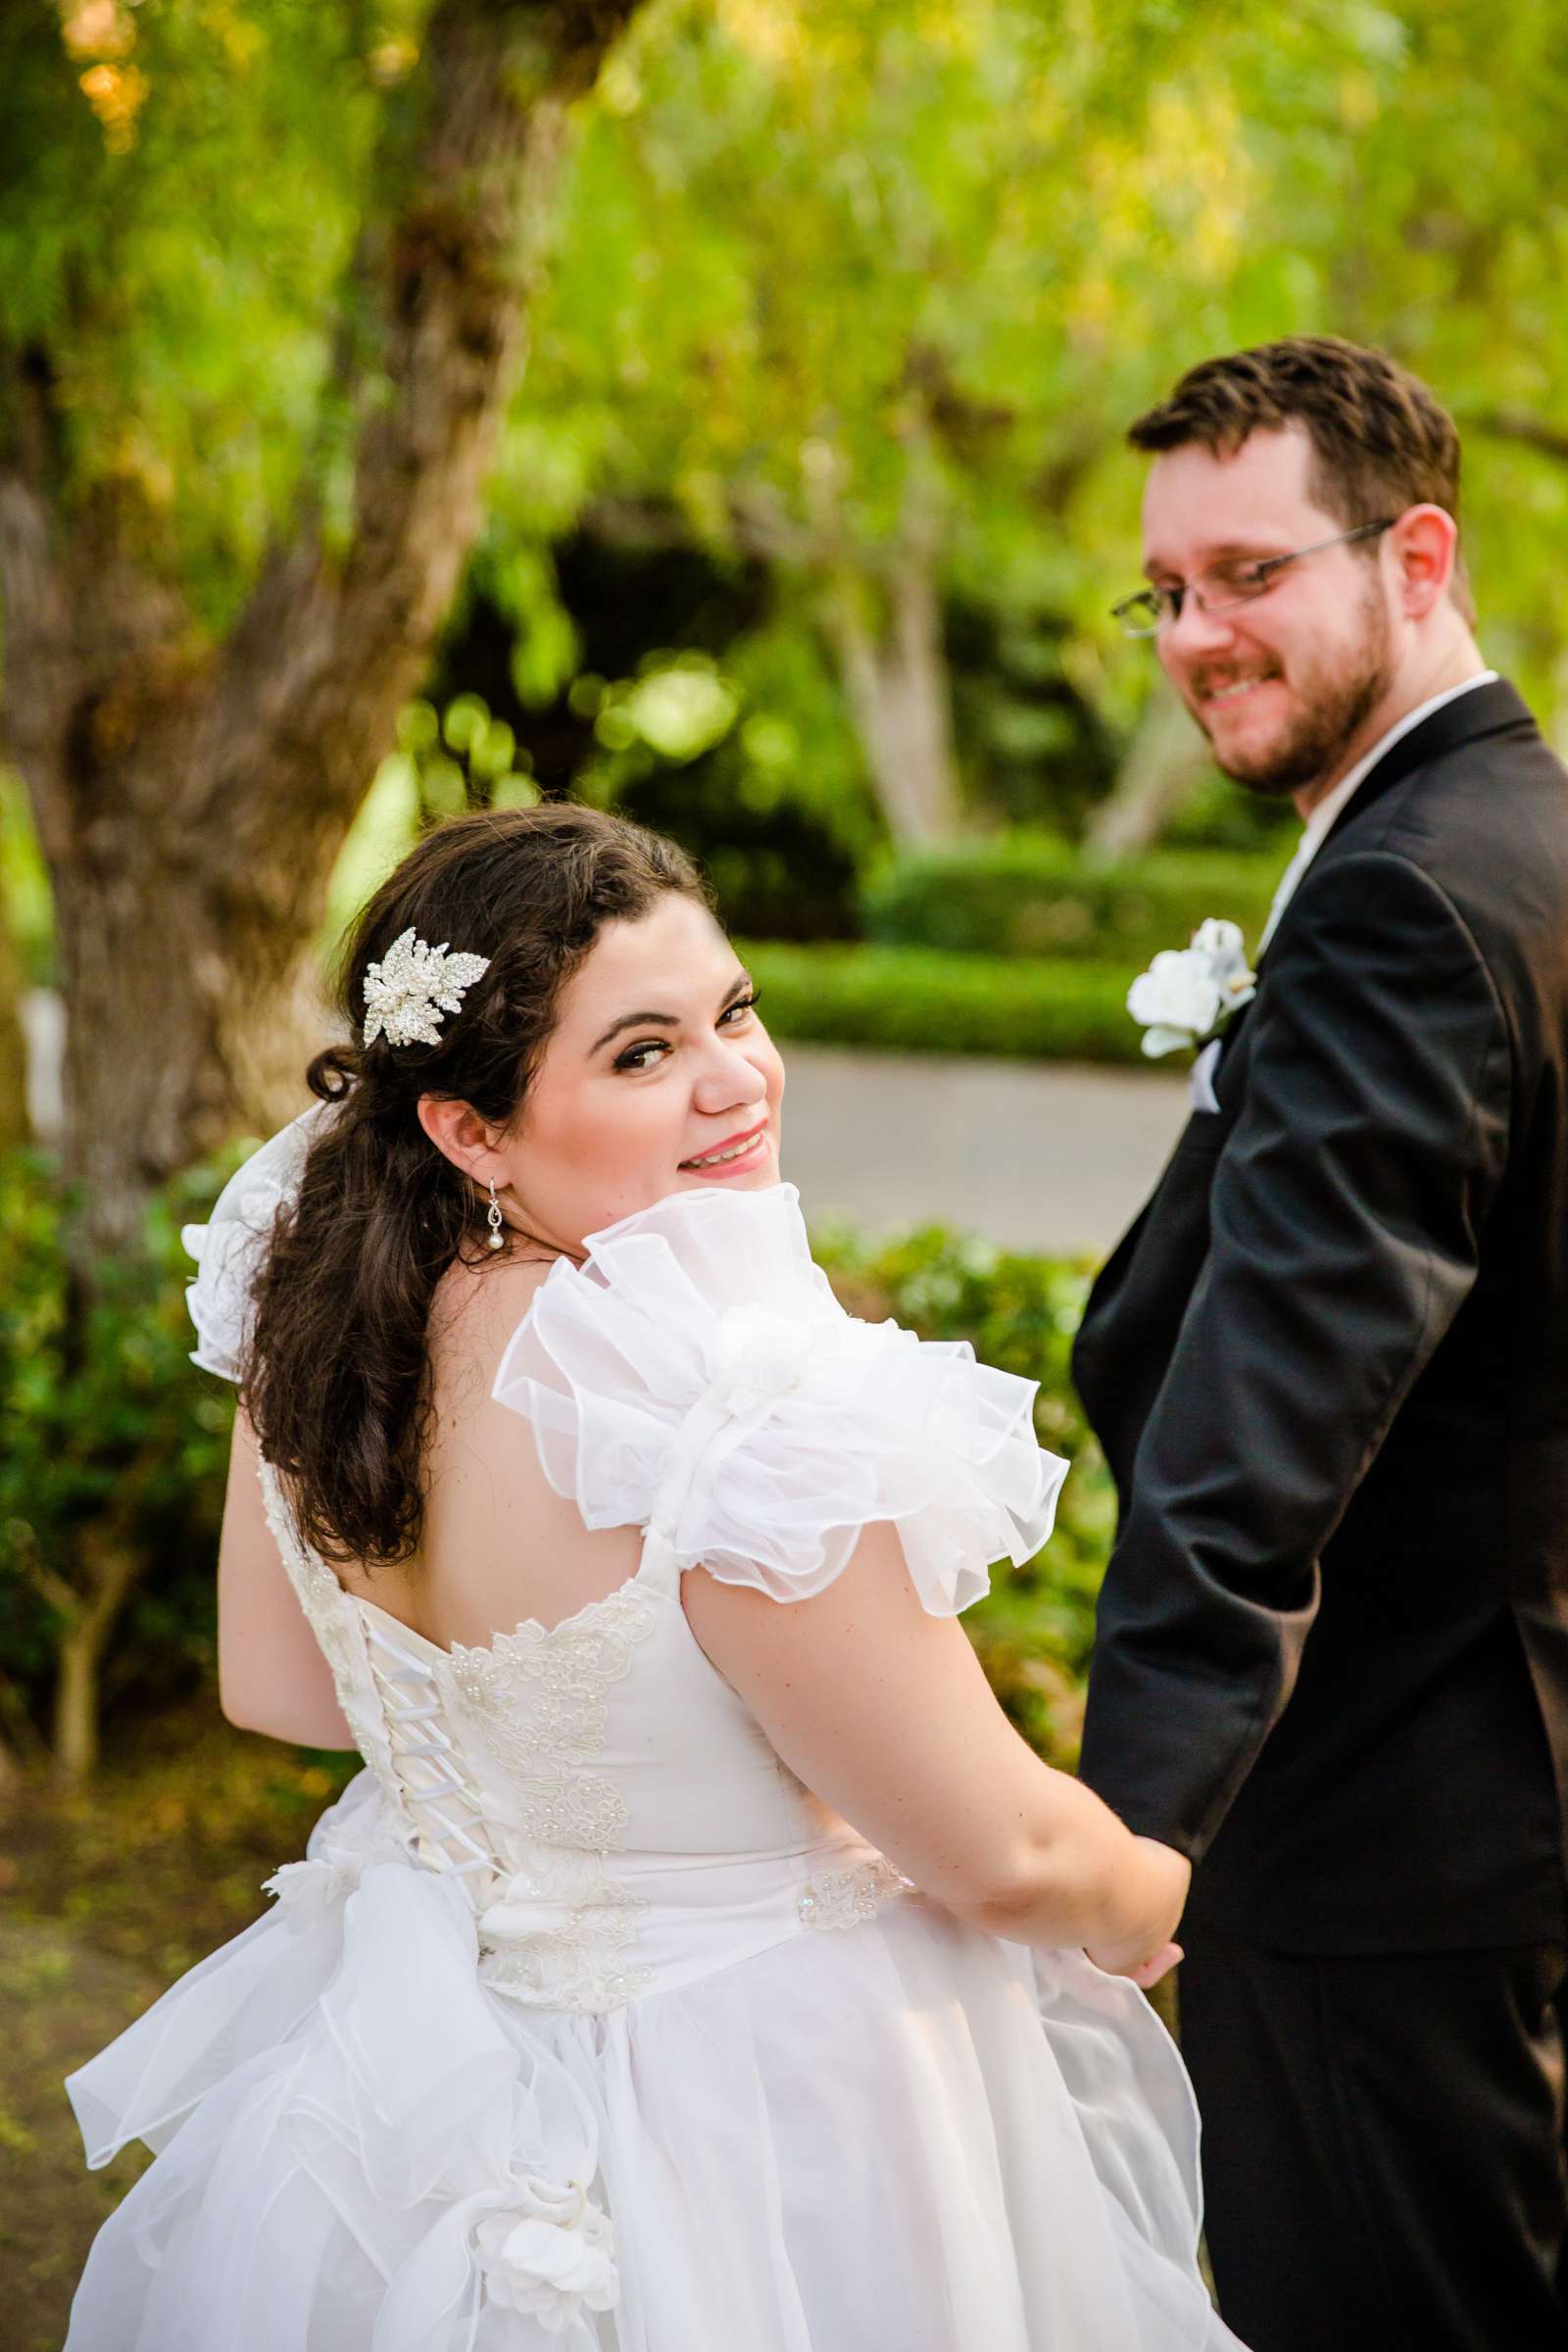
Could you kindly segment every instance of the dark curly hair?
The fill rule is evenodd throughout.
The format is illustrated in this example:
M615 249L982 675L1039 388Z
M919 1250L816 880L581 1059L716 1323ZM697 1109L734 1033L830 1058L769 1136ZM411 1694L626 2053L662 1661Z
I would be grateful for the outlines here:
M428 832L366 906L341 959L335 995L354 1041L319 1053L307 1073L313 1094L340 1107L316 1129L295 1202L280 1211L254 1291L254 1323L241 1391L264 1455L287 1481L302 1536L329 1562L393 1565L416 1554L423 1521L422 1460L429 1409L427 1323L436 1283L456 1258L484 1263L480 1193L426 1136L416 1112L421 1095L465 1102L491 1126L513 1129L555 1025L561 992L610 919L639 919L668 893L712 903L696 866L675 844L593 808L561 804L460 816ZM366 970L412 925L422 940L488 956L490 966L443 1020L437 1044L363 1044Z
M1396 514L1414 504L1435 504L1459 520L1460 440L1454 421L1423 382L1382 351L1330 336L1295 337L1205 360L1183 375L1169 396L1131 423L1127 437L1133 448L1155 455L1195 442L1216 456L1233 455L1253 431L1302 426L1312 447L1311 492L1315 502L1349 528ZM1463 565L1456 564L1449 594L1468 623L1476 617Z

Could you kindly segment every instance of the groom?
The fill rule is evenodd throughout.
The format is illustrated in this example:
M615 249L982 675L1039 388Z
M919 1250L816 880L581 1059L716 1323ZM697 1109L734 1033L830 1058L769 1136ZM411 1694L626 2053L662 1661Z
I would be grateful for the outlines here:
M1133 1827L1195 1860L1180 1987L1184 2047L1202 2112L1209 2244L1222 2311L1253 2352L1559 2352L1568 2339L1564 2050L1568 1988L1568 780L1513 688L1484 667L1457 548L1458 438L1422 384L1375 351L1306 338L1203 363L1130 432L1152 459L1143 517L1148 589L1127 604L1226 771L1248 791L1292 798L1305 825L1258 956L1257 988L1196 1075L1194 1111L1152 1200L1098 1279L1075 1351L1075 1376L1120 1490L1121 1522L1101 1603L1082 1773Z

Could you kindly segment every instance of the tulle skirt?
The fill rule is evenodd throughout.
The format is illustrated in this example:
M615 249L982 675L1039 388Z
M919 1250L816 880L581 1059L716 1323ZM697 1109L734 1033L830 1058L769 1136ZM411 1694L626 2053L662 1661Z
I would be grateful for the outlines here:
M458 1883L384 1857L356 1875L325 1870L194 1971L69 2082L92 2165L141 2136L159 2155L96 2237L77 2292L66 2352L1218 2352L1237 2341L1213 2314L1197 2269L1197 2117L1180 2058L1142 1995L1073 1953L1035 1952L971 1931L917 1895L841 1930L808 1934L601 2016L530 2010L481 1983L471 1910Z

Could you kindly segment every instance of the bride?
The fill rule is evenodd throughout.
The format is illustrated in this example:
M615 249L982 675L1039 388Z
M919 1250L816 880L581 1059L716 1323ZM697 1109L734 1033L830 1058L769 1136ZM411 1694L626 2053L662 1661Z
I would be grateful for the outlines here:
M1233 2345L1199 2278L1197 2121L1181 2061L1139 1988L1169 1964L1188 1868L1028 1750L995 1702L957 1619L998 1558L1028 1559L1049 1534L1063 1465L1033 1443L1030 1383L844 1312L810 1259L794 1189L778 1180L783 1067L694 868L672 845L584 808L458 818L425 837L366 908L344 964L352 1042L312 1064L315 1104L234 1176L193 1247L197 1361L241 1386L219 1571L221 1705L233 1723L294 1742L360 1749L367 1767L268 1885L276 1901L68 2082L93 2167L138 2136L157 2158L97 2235L74 2300L67 2352L1200 2352Z

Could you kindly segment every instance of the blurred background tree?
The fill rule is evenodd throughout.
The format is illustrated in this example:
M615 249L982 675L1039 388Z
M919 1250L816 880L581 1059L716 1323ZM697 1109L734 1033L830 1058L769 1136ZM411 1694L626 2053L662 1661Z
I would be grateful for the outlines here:
M138 1243L148 1189L249 1117L264 1120L294 1094L315 1013L315 947L331 862L427 662L477 527L497 427L513 385L569 104L588 88L635 0L60 0L0 22L0 146L10 183L0 241L0 583L5 628L4 742L26 786L52 887L66 1030L64 1154L80 1191L78 1261Z

